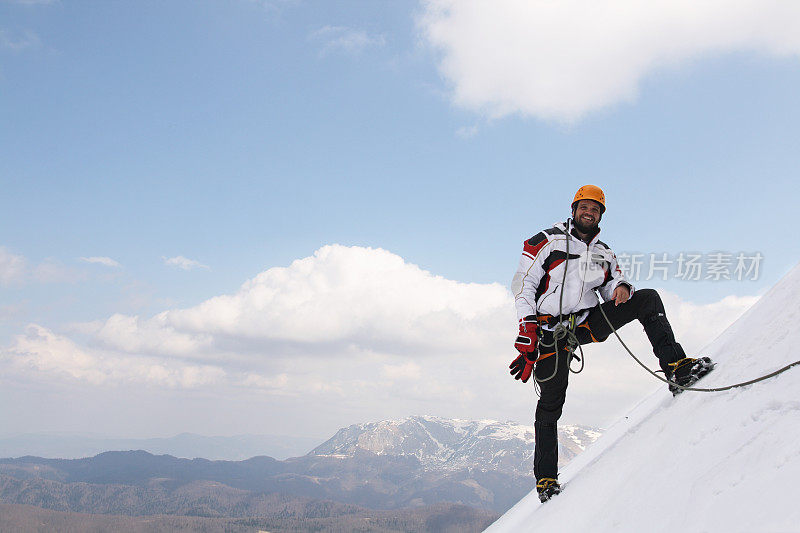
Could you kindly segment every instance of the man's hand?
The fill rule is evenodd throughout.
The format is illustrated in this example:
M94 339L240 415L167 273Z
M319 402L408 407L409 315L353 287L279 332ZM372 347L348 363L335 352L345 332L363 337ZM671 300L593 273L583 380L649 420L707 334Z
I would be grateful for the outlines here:
M518 335L515 342L515 347L520 354L509 366L511 373L515 378L523 382L527 382L533 370L534 364L537 358L536 354L538 341L537 330L537 323L535 315L530 315L521 320L520 319Z
M630 297L630 290L628 286L624 284L620 284L615 289L612 297L614 301L616 306L626 302Z
M511 375L513 375L516 380L520 380L524 383L526 383L530 377L533 371L536 358L536 354L534 353L526 354L520 353L516 359L509 365Z
M537 329L538 325L535 315L529 315L519 321L519 331L514 345L518 352L522 354L531 354L536 351L538 342Z

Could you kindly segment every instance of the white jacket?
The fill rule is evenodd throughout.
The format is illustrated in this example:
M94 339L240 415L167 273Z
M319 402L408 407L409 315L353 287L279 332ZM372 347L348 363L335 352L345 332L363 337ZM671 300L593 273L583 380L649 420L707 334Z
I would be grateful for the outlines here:
M588 245L572 233L572 219L566 222L557 222L553 228L544 230L525 242L518 269L512 281L512 290L519 319L532 315L549 315L557 317L560 309L562 315L577 314L577 324L586 319L589 309L600 303L594 289L599 291L604 301L610 300L616 287L621 284L627 285L633 294L633 287L625 278L617 262L616 256L606 244L598 240L599 230ZM565 262L567 266L566 279L564 275ZM569 246L569 260L565 260ZM564 284L562 301L562 279ZM551 325L544 328L552 329Z

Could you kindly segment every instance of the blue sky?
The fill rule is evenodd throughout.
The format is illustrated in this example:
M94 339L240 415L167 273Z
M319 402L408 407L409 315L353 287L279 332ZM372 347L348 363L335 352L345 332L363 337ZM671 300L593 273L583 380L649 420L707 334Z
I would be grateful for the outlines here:
M639 31L604 51L581 32L566 44L531 25L537 40L527 43L528 31L510 48L502 35L515 35L515 18L547 19L533 8L520 14L505 0L481 19L481 2L419 2L218 0L159 2L0 1L0 237L2 276L0 342L9 354L21 354L16 338L33 323L88 349L109 349L95 326L115 315L148 319L164 311L192 308L221 295L230 295L259 273L306 258L325 245L382 248L438 277L462 284L509 285L524 238L566 216L577 187L590 182L605 188L608 205L601 238L619 252L760 252L764 258L758 281L638 281L668 291L686 305L711 306L731 295L746 300L769 288L799 260L800 246L791 236L798 156L800 66L797 43L769 25L796 15L792 8L771 7L762 12L769 37L758 38L704 10L682 5L663 37L643 40ZM37 360L40 373L24 373L8 398L19 402L47 383L63 371ZM638 13L613 13L608 28L661 25ZM164 393L185 403L174 419L189 419L198 391L166 388ZM382 415L343 407L330 421L331 427ZM406 369L410 377L430 372L417 355L382 363ZM205 426L197 420L175 431L244 433L246 428ZM425 413L426 402L407 400L393 415ZM169 427L140 423L136 437L170 433ZM47 430L20 419L5 420L8 431ZM155 357L140 344L114 347L133 357ZM232 349L214 356L221 368L242 354ZM560 16L580 27L583 16L567 5ZM106 383L85 398L87 404L110 393ZM260 354L277 358L276 347L261 339ZM191 261L185 270L165 262L177 256ZM470 412L457 406L437 414L467 416ZM108 266L80 258L108 258L120 266ZM556 87L541 99L536 87ZM523 406L507 417L524 419ZM478 416L505 416L501 408ZM679 22L698 19L699 29ZM44 401L29 414L46 412ZM212 335L216 326L193 334ZM504 337L514 336L513 320Z

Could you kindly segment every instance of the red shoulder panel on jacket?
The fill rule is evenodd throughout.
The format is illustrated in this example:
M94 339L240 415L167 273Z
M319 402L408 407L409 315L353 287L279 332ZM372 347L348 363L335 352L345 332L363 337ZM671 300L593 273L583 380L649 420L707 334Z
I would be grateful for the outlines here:
M523 251L532 257L535 258L539 251L546 245L548 241L546 236L544 232L540 232L531 238L525 241Z

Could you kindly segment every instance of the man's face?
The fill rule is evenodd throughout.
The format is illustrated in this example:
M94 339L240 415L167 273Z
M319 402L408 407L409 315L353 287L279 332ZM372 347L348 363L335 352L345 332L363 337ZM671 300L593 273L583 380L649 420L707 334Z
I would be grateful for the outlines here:
M592 232L596 229L601 218L601 205L597 202L593 200L580 200L577 205L575 210L574 217L575 225L581 232L586 233Z

